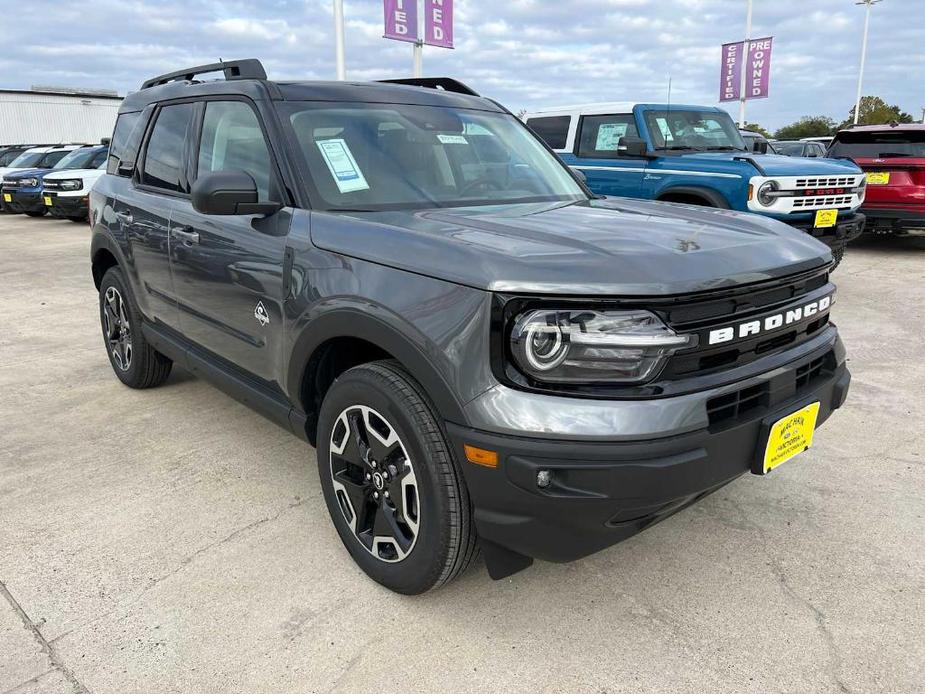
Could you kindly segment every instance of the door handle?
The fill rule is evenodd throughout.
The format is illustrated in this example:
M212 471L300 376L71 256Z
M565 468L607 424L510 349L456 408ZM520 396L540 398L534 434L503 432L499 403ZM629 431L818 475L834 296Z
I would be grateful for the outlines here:
M184 229L173 229L172 233L175 237L183 242L186 246L198 244L200 240L200 236L198 232L189 231Z
M115 218L122 224L131 225L133 222L133 216L131 212L120 212L116 211L114 214Z

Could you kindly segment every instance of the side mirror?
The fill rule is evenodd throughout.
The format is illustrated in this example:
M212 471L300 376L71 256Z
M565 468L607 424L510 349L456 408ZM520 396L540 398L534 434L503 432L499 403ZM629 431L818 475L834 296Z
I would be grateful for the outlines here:
M258 202L259 197L256 184L252 176L244 171L233 170L204 173L199 176L192 186L191 195L193 208L200 213L208 215L237 215L272 214L282 207L278 202Z
M754 153L764 154L768 154L768 142L764 141L754 141L752 149Z
M648 153L648 146L644 139L633 137L621 137L618 142L617 151L619 156L639 158L645 158Z

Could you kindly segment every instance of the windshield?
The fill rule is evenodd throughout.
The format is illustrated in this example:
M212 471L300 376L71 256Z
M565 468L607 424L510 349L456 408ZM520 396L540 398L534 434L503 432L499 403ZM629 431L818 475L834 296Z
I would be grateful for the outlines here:
M12 161L9 165L12 168L32 168L45 156L45 152L34 152L26 151L21 154Z
M22 154L22 151L17 149L13 149L8 151L0 153L0 166L9 166L16 158Z
M57 150L45 154L37 165L40 168L54 168L57 163L71 151L67 150Z
M667 110L645 110L645 121L656 150L731 151L735 150L748 151L744 141L731 117L725 112L665 109Z
M828 157L867 158L925 157L925 130L908 130L895 132L846 132L840 133L832 144L828 153Z
M779 153L790 156L802 156L804 148L804 143L800 142L780 142L776 144L776 148Z
M562 163L513 116L501 113L443 107L391 104L302 103L283 104L310 175L310 193L316 206L333 211L362 211L520 203L527 202L584 200L587 196Z
M53 169L74 169L87 168L87 165L98 150L90 148L79 148L68 153L54 165Z

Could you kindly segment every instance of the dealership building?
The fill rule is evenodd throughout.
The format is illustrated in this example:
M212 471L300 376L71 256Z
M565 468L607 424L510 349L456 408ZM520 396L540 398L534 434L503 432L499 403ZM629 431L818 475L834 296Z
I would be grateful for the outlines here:
M0 89L0 144L35 143L94 143L111 136L121 99L115 91L36 86L28 90Z

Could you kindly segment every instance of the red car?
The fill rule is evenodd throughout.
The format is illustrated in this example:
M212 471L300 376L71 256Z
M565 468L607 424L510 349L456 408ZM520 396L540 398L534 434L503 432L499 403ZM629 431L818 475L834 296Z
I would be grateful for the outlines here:
M925 124L890 124L870 126L857 126L838 132L825 156L851 158L867 173L867 187L866 198L861 210L867 218L865 231L872 233L907 235L925 235Z

